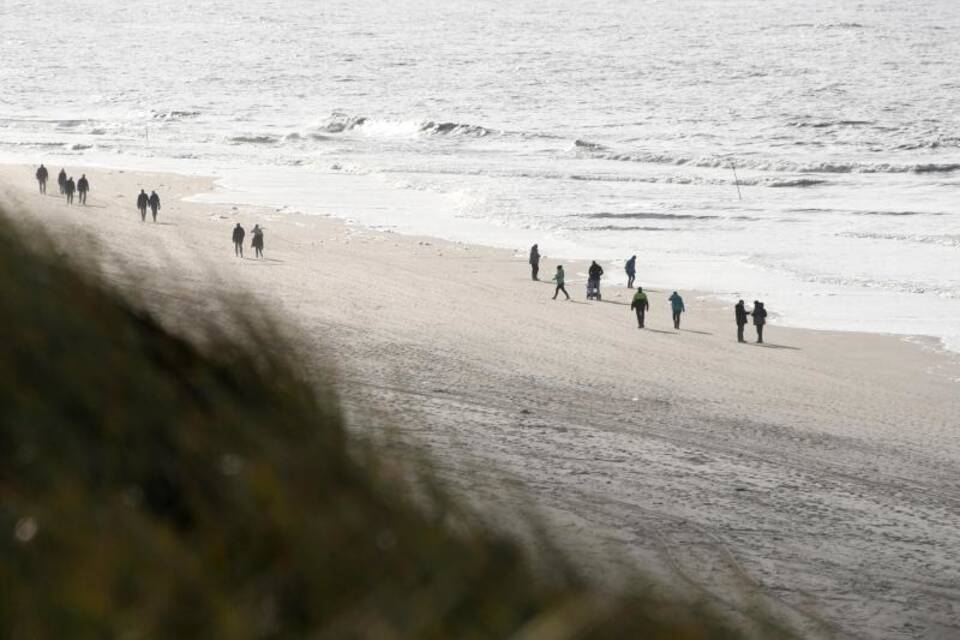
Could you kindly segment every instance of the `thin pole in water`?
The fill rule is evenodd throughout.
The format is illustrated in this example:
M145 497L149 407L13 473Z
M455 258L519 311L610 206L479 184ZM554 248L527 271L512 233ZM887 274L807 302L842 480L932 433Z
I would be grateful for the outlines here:
M732 162L731 164L731 168L733 171L735 178L735 183L737 188L738 194L738 199L742 201L742 196L740 188L739 181L736 171L735 166Z

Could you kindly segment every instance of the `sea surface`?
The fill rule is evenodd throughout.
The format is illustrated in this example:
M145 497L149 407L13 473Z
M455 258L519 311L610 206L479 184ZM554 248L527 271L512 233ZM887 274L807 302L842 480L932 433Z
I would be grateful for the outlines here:
M221 191L207 199L271 205L286 210L339 215L371 226L515 248L537 241L546 256L601 259L618 281L621 261L636 253L641 285L709 291L724 299L763 299L779 323L818 328L931 335L960 350L960 5L957 1L699 0L640 1L336 0L179 0L73 1L0 0L0 159L72 167L104 165L211 173L221 177Z

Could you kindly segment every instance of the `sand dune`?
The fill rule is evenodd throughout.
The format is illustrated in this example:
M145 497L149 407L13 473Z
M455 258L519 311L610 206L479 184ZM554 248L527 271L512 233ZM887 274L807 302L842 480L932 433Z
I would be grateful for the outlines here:
M960 363L923 338L808 331L768 326L766 346L736 344L733 311L697 293L682 291L688 306L682 332L673 331L666 291L652 291L648 330L637 330L625 288L608 287L602 303L583 300L584 263L565 263L573 302L551 301L552 286L529 280L525 247L512 252L353 228L336 220L261 209L190 204L183 197L215 188L208 178L90 169L89 207L67 207L57 195L37 195L30 166L0 166L1 202L19 202L56 237L66 252L83 256L120 255L140 280L146 296L177 304L180 294L170 282L201 295L214 289L250 293L298 327L306 348L334 355L343 373L342 392L357 410L354 428L365 429L362 402L372 396L405 437L393 445L402 454L412 442L430 451L445 478L483 505L515 510L530 504L547 517L599 576L622 554L690 583L739 611L769 605L807 637L946 638L960 636ZM266 229L265 260L235 259L229 233L237 220L249 230L257 222ZM165 201L158 224L141 222L133 204L140 187L157 189ZM548 278L558 261L543 247L543 274ZM643 285L643 259L640 255L638 283Z

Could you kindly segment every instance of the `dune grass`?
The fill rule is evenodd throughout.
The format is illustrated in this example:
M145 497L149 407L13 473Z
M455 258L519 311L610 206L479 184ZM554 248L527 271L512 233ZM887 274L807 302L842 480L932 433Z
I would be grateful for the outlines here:
M196 335L174 331L91 269L69 263L47 242L10 224L2 214L0 224L0 320L3 344L0 378L0 638L147 638L506 638L529 639L592 638L712 639L741 637L707 609L653 595L655 585L638 581L631 593L598 592L557 554L547 553L535 561L529 550L490 528L450 498L426 475L415 488L397 465L347 430L334 393L305 374L305 366L279 330L248 313L196 318Z

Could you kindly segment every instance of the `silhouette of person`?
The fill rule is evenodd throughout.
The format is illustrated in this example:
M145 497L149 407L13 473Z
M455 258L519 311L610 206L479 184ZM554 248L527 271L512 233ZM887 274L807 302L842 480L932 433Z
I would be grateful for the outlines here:
M156 222L157 215L158 211L161 207L160 203L160 199L156 192L152 191L149 198L148 202L151 210L153 221Z
M684 300L675 290L668 299L671 303L674 326L676 330L680 330L680 324L681 314L685 312Z
M628 280L627 287L631 289L633 288L636 272L636 255L632 255L631 258L626 261L625 266L625 270Z
M531 266L532 276L533 281L538 281L539 265L541 257L538 249L538 245L534 244L530 249L529 262Z
M75 182L71 176L66 182L64 187L66 198L68 204L72 205L76 188Z
M263 230L256 223L252 231L253 238L251 245L255 250L255 255L258 259L263 257L263 244L264 246Z
M638 286L635 294L632 300L631 309L635 310L639 328L644 328L645 324L645 314L649 307L649 303L647 295L643 292L642 287Z
M232 238L235 248L235 256L243 258L243 243L246 233L240 223L237 223L232 232Z
M145 220L147 209L149 202L149 197L142 188L137 200L137 207L141 215L142 221L146 221Z
M592 289L596 292L596 296L599 301L600 298L600 279L604 272L601 266L596 261L592 261L588 271L588 275Z
M748 321L748 315L744 305L744 302L741 298L735 306L735 315L737 327L737 336L738 342L742 343L745 342L744 337L744 328Z
M46 194L46 184L49 174L47 169L42 163L36 172L36 178L38 182L39 186L39 192L42 194Z
M58 183L61 195L65 194L67 178L67 175L63 167L58 175Z
M571 299L565 288L565 273L562 265L558 265L555 276L552 278L556 283L556 288L552 299L556 301L557 295L561 292L563 292L567 300Z
M77 183L77 189L79 196L79 203L86 206L87 193L90 189L89 183L84 174L83 174L80 179Z
M767 313L764 306L764 303L758 301L754 301L754 307L751 313L757 333L757 344L763 344L763 328L765 324Z

